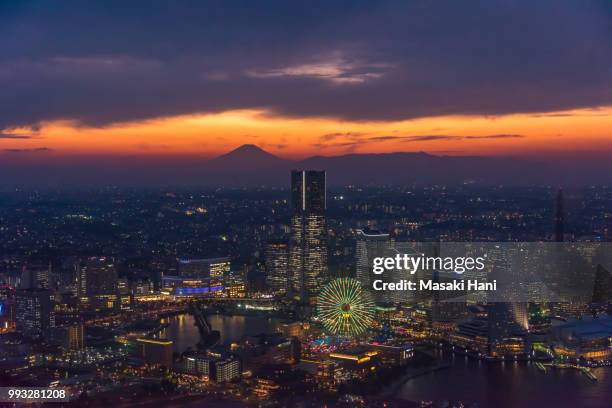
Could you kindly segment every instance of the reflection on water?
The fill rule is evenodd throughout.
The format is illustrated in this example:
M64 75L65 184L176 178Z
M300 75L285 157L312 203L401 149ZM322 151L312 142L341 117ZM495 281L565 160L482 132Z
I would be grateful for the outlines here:
M281 321L280 319L255 316L230 316L214 314L206 317L214 330L220 331L221 337L221 343L226 343L241 340L244 336L275 332ZM185 314L166 319L171 324L160 332L160 336L174 341L174 352L183 352L189 347L194 347L199 340L199 332L192 315Z
M438 400L461 401L468 405L476 402L479 407L509 408L514 407L568 407L597 408L610 407L612 399L612 368L597 368L592 371L598 378L598 382L593 382L577 370L563 369L549 369L547 373L540 372L533 364L523 363L504 363L492 364L471 360L466 357L438 352L438 357L452 363L449 368L429 373L425 375L407 380L397 388L393 387L395 396L411 400Z

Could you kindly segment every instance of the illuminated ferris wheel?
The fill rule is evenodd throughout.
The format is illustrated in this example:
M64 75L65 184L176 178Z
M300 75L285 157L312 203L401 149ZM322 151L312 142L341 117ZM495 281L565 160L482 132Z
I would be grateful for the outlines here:
M374 304L369 293L366 292L358 281L350 278L340 278L332 281L323 287L318 299L317 314L323 324L326 331L333 335L350 336L355 336L363 333L369 329L374 321Z

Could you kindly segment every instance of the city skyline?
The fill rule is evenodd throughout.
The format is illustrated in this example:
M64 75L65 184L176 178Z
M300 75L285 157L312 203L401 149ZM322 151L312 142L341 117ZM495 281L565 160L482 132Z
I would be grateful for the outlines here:
M0 0L0 405L56 403L68 407L133 407L473 408L558 407L603 408L612 395L612 0L494 0L474 2L410 0L219 1L215 0Z
M610 336L610 189L604 186L564 191L563 199L554 187L525 188L453 186L343 188L328 194L326 171L292 170L290 188L138 191L106 188L86 193L53 191L0 193L4 204L0 208L0 337L5 374L0 379L10 385L53 387L68 394L73 406L141 403L167 407L192 401L234 403L238 406L258 406L265 402L289 407L297 401L316 406L358 401L361 406L445 406L447 399L457 406L540 406L554 401L557 405L599 408L609 396ZM426 269L413 275L395 264L382 276L369 277L376 257L403 255L464 261L481 253L488 272L463 275ZM397 285L409 279L441 283L472 278L491 281L494 294L466 288L451 292L401 290ZM378 278L393 286L376 294ZM538 389L527 393L521 391L528 382ZM497 380L513 385L497 389ZM536 270L537 280L526 279Z

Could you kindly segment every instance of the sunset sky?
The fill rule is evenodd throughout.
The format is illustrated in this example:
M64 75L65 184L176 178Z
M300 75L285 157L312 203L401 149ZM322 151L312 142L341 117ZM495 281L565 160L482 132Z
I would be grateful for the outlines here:
M403 151L422 151L445 155L501 155L543 157L559 154L612 154L612 7L608 1L499 1L479 2L376 2L362 1L310 2L204 2L200 1L4 2L0 5L0 149L2 156L28 156L31 161L63 155L186 155L216 156L248 142L285 158L301 158L313 155Z

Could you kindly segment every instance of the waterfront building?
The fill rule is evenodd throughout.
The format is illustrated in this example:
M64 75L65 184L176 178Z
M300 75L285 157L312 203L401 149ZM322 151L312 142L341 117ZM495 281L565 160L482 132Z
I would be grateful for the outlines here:
M183 362L183 368L187 373L206 376L209 379L216 382L222 382L231 381L241 376L241 361L233 355L225 355L221 353L214 352L209 350L207 353L196 353L186 356Z
M206 355L197 354L188 356L184 359L184 367L185 371L191 374L203 375L210 378L214 361L214 359Z
M466 350L478 353L482 355L487 355L489 350L489 324L486 317L476 317L476 318L465 321L458 324L454 332L450 334L449 339L450 343L455 346L460 347Z
M519 257L516 246L495 245L489 252L489 261L492 265L491 280L497 280L500 288L499 292L491 294L487 307L489 328L489 352L495 355L497 348L501 347L499 354L508 350L504 345L509 342L514 344L514 339L519 337L528 330L528 323L527 302L521 302L520 272L522 265L517 264L517 260L524 259L524 255Z
M214 366L214 380L217 382L224 382L231 381L240 377L241 373L241 366L240 361L233 357L229 357L215 361Z
M549 336L549 340L553 345L553 350L560 355L575 359L582 358L590 360L612 360L612 315L605 314L597 317L585 316L580 319L572 318L565 321L561 320L553 320Z
M527 352L526 347L526 339L524 333L517 333L506 336L490 346L490 356L509 359L514 359L526 356Z
M338 352L333 352L328 355L330 359L339 363L346 367L353 368L360 368L366 366L370 367L375 365L377 361L379 352L371 349L358 347Z
M172 356L173 348L172 349L173 341L160 339L138 338L136 341L140 357L146 364L164 366L168 368L172 368L173 362Z
M221 296L224 289L223 282L213 281L210 279L185 278L178 276L165 275L162 279L162 286L161 293L163 296L186 297L211 296Z
M240 271L232 271L224 277L224 288L226 293L229 298L246 298L246 282L244 277L244 273Z
M414 348L410 345L397 346L382 344L369 343L363 346L370 350L378 352L378 357L381 363L387 365L405 365L414 355Z
M215 258L191 259L179 259L178 263L179 265L178 269L180 276L184 278L203 279L212 278L210 279L221 280L226 274L230 272L231 263L229 257L217 257Z

